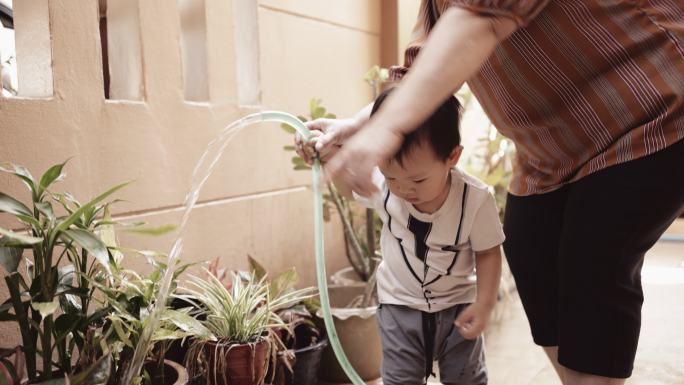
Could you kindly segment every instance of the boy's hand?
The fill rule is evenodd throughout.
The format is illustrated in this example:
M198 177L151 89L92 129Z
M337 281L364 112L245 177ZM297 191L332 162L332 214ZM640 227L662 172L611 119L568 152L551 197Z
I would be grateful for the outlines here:
M462 336L467 339L475 339L483 332L489 320L494 306L487 304L475 302L463 310L456 319L455 324Z
M339 149L345 139L355 133L360 127L356 119L351 118L347 119L332 119L320 118L305 124L312 134L311 140L305 144L303 139L298 132L295 136L295 147L297 154L303 158L307 164L312 165L315 153L314 149L320 154L321 161L325 162L333 156Z

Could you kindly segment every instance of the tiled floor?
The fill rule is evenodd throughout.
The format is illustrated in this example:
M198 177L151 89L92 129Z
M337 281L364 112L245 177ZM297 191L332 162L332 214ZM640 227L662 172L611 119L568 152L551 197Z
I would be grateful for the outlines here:
M627 381L627 385L684 385L684 242L659 242L647 255L642 275L645 297L641 335L633 376ZM541 349L532 344L529 328L518 297L514 295L500 314L499 321L492 325L486 334L487 356L490 378L489 385L561 385L553 369ZM684 221L679 221L670 229L669 234L684 235ZM380 380L368 384L382 384Z
M641 335L633 376L626 384L633 385L684 385L684 243L668 242L659 242L646 256L642 277L645 296ZM487 335L487 356L490 375L490 385L561 385L541 348L532 345L529 328L518 297L511 300L500 321L491 327ZM684 221L678 221L668 233L684 235Z

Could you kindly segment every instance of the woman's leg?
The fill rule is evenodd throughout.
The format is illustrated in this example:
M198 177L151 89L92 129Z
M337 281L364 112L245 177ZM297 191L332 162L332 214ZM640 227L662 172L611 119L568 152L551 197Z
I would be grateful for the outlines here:
M504 228L506 239L504 246L505 254L514 277L519 294L529 322L534 342L545 349L560 378L562 379L562 368L557 361L558 327L558 253L567 196L565 188L545 194L521 197L509 195L507 201Z
M551 362L556 372L562 383L565 383L565 376L566 368L559 364L558 359L558 346L552 346L550 347L543 347L544 351Z
M680 142L658 153L597 172L567 186L568 194L559 251L558 275L559 279L558 357L559 363L569 369L565 374L566 385L587 384L617 384L631 375L639 337L643 296L641 284L641 269L645 254L684 208L684 142Z

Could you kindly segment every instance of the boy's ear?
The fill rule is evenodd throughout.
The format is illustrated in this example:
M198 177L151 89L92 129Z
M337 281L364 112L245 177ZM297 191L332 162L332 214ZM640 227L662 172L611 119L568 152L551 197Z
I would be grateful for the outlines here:
M449 167L454 167L458 162L462 154L463 148L463 146L459 145L453 149L451 153L447 159L447 163Z

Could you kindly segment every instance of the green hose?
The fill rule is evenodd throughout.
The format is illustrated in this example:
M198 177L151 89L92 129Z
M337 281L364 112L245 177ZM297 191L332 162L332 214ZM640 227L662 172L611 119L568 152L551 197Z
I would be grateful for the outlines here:
M364 381L358 375L351 365L340 343L334 324L331 313L327 286L324 251L323 226L323 204L322 195L320 189L320 179L321 169L320 160L316 157L312 169L313 178L314 206L314 228L317 280L323 314L324 322L331 345L336 356L341 366L354 385L365 385ZM293 127L308 141L311 135L309 130L306 127L299 119L292 115L284 112L276 111L266 111L259 113L262 121L274 121L288 124ZM244 119L248 120L249 116Z

